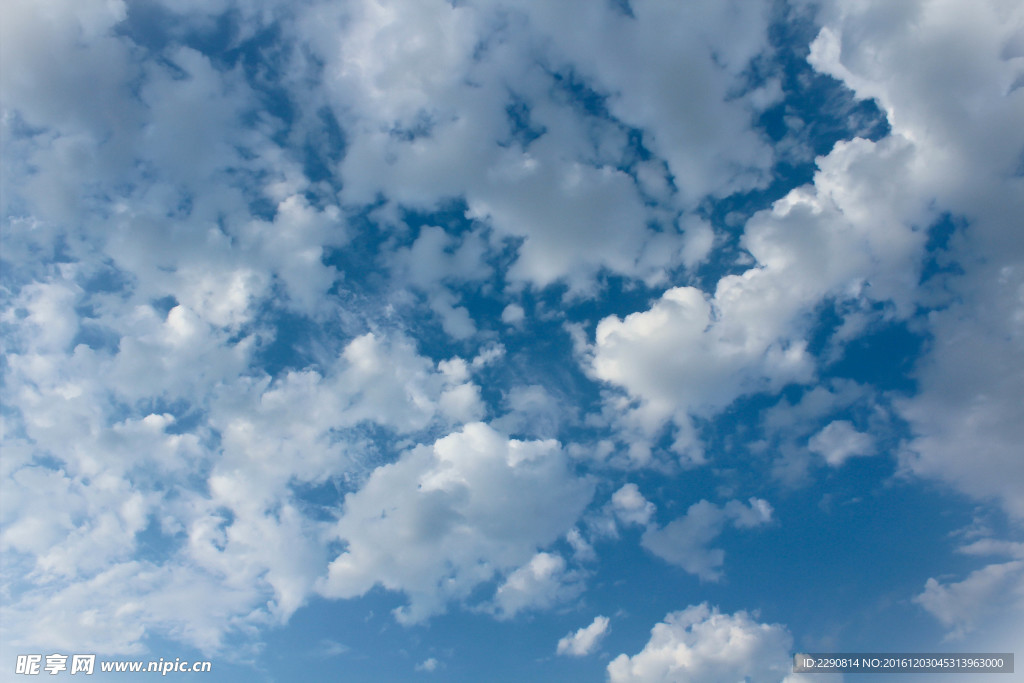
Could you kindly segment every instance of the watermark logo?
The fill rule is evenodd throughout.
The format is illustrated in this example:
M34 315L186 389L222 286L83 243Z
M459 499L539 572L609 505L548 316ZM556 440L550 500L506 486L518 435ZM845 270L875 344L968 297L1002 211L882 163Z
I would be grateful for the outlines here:
M15 675L38 675L43 674L56 675L63 672L73 675L79 674L92 675L96 669L96 654L74 654L70 655L56 653L48 655L34 654L22 654L16 656ZM190 661L177 658L171 660L159 659L160 660L142 661L110 660L100 661L98 669L102 672L119 673L158 673L163 676L172 673L203 673L212 671L212 663L208 661Z

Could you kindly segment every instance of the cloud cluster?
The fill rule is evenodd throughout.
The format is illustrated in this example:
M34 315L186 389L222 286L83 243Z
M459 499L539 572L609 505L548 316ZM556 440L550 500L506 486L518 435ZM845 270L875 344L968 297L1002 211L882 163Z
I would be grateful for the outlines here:
M654 525L645 530L641 542L644 548L668 562L679 566L704 581L717 581L724 575L721 569L725 555L724 549L710 547L711 543L720 535L728 524L740 529L751 528L767 524L772 520L773 509L769 503L763 499L751 498L748 505L734 499L721 507L704 500L690 506L686 514L661 527Z
M344 203L371 204L380 196L395 204L429 208L442 198L462 198L471 216L491 227L490 240L497 246L509 239L519 244L508 278L540 287L561 281L577 292L588 291L600 269L658 281L666 268L701 259L707 232L698 225L692 235L681 234L674 226L672 207L690 206L707 194L723 195L764 184L773 157L770 149L749 124L776 96L771 87L747 88L744 71L749 60L766 48L770 3L698 3L682 11L666 12L655 3L634 3L628 16L586 2L545 9L519 2L422 3L415 12L397 11L389 2L364 1L337 8L315 3L296 18L327 75L328 100L351 136L339 169ZM605 112L581 110L572 98L575 87L588 88ZM629 131L640 131L655 159L643 160L629 145ZM569 23L591 27L569 40L552 28ZM644 196L666 201L670 212L650 210ZM647 227L655 220L663 224L657 233Z
M823 3L821 31L811 46L809 61L818 70L841 80L863 98L874 98L885 111L892 131L880 141L860 139L837 143L830 153L818 159L813 183L796 189L747 221L741 241L754 263L746 271L721 277L712 293L689 287L670 288L645 311L602 319L583 359L595 378L623 389L612 399L621 431L634 459L644 463L667 421L676 428L672 447L685 461L700 462L704 456L693 419L712 417L740 397L814 379L821 363L806 352L816 309L827 303L851 312L835 334L836 343L865 326L864 311L882 310L881 318L896 322L934 306L923 323L936 342L918 369L920 392L899 403L899 412L915 432L901 459L907 472L942 480L974 497L997 500L1012 516L1021 516L1020 490L1007 482L1020 480L1020 459L1015 456L1023 422L1013 393L1021 384L1024 245L1013 226L1022 209L1019 155L1024 143L1019 126L1009 124L1024 115L1019 38L1021 11L1011 3L983 3L976 12L956 3L920 1L893 10L886 2ZM927 279L924 269L931 230L944 214L962 218L967 227L952 238L960 273ZM848 432L845 445L837 442L842 426L833 426L811 445L833 465L871 448L865 439Z
M642 650L634 655L620 654L607 665L608 677L614 683L652 683L674 681L700 681L728 683L739 680L758 682L796 681L798 677L785 675L792 670L792 639L786 628L779 624L759 623L747 613L723 614L715 607L702 603L668 615L651 629L651 637Z
M1000 557L1001 561L993 562L971 572L961 581L941 581L935 578L928 578L922 592L912 600L938 620L948 631L946 640L958 643L972 643L989 642L989 648L997 644L1002 648L1019 639L1022 631L1017 615L1024 606L1024 543L997 540L987 536L957 548L959 552L966 555L985 557Z
M556 652L560 655L566 655L578 657L587 655L593 652L608 631L609 619L603 616L597 616L591 624L565 636L558 641Z
M722 577L721 533L767 525L775 512L765 499L700 501L663 526L637 484L624 484L587 517L608 464L663 465L662 446L687 468L714 462L700 430L741 398L803 385L758 415L766 447L777 445L776 480L806 482L813 453L832 468L885 450L865 407L885 403L909 429L897 455L902 474L936 480L1023 520L1024 242L1017 227L1024 210L1024 9L1010 1L821 2L807 62L885 111L888 136L842 140L819 158L809 183L780 190L743 224L715 212L777 186L780 154L762 119L787 97L773 50L782 4L766 0L531 3L518 0L217 1L11 0L0 24L3 251L0 284L3 383L0 536L4 645L137 653L148 636L163 635L210 650L285 621L312 597L351 598L382 588L405 596L396 619L417 624L458 605L507 621L573 599L585 588L581 563L597 559L585 521L609 538L632 526L646 550L707 582ZM667 615L643 651L609 664L612 680L778 678L790 640L785 628L700 605ZM903 323L928 339L911 393L881 397L870 384L839 378L811 387L865 329ZM955 634L969 634L1005 591L1020 594L1020 556L1013 554L954 581L932 577L915 601ZM558 654L593 653L610 623L601 617L558 642ZM593 435L598 457L576 459ZM841 319L822 332L823 309ZM936 225L957 226L943 243ZM602 302L613 281L622 297Z
M537 552L568 532L592 496L592 483L572 476L558 442L510 440L483 423L473 423L436 441L432 446L418 446L395 463L378 467L359 491L346 495L343 513L333 532L346 549L333 560L319 590L329 597L351 597L363 594L376 585L406 593L410 604L395 611L400 622L413 623L443 611L448 601L467 599L472 589L502 573L511 572L494 597L498 615L511 616L524 608L549 604L563 596L571 579L561 556Z
M1015 226L1023 208L1019 167L1024 134L1013 122L1024 116L1024 90L1020 86L1024 56L1020 46L1021 8L1012 3L992 2L969 8L955 2L908 2L893 16L891 7L880 1L853 6L827 2L824 25L808 57L815 68L841 79L862 97L874 97L887 112L894 136L908 140L906 170L887 169L874 175L899 187L904 203L931 204L966 221L966 229L953 238L961 274L941 283L952 293L927 319L935 344L919 367L920 392L899 406L915 435L901 459L908 472L942 480L972 496L998 501L1008 513L1019 518L1024 512L1020 489L1007 483L1021 478L1021 460L1016 455L1022 421L1021 404L1012 394L1021 385L1024 354L1022 276L1024 269L1024 244ZM863 204L870 215L877 215L878 201ZM877 30L891 22L892 30Z

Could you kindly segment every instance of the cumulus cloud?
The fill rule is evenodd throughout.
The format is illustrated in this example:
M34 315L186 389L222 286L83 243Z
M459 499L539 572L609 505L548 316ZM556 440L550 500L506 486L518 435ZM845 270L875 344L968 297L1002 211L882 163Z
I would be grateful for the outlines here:
M923 592L915 597L914 601L929 612L950 630L950 636L955 639L973 631L982 623L990 622L994 617L1005 615L1007 610L1012 610L1016 615L1024 604L1024 561L1016 560L1010 562L991 564L972 572L962 581L945 583L933 578L928 578Z
M852 423L846 420L838 420L830 423L811 438L808 444L810 450L821 455L829 465L836 467L841 466L849 457L871 455L874 451L874 442L870 435L856 430Z
M815 176L742 224L717 216L718 199L754 197L781 178L761 119L783 96L770 64L779 4L766 0L664 4L647 0L624 3L424 0L411 8L391 0L124 3L116 0L11 0L0 23L2 181L3 494L0 498L4 646L136 653L150 637L170 637L211 651L285 621L313 596L356 597L380 588L405 595L398 621L417 623L460 603L506 620L577 596L596 551L578 528L598 486L578 470L652 464L664 442L687 467L708 462L699 427L745 396L811 382L871 323L909 321L931 340L916 367L916 390L892 403L911 431L898 454L902 473L937 480L1022 519L1024 279L1020 150L1024 149L1021 8L1010 1L821 2L808 62L883 109L892 132L885 138L844 140L818 158ZM785 630L701 606L669 615L641 654L616 658L610 676L766 677L725 626L774 657ZM779 479L799 480L813 451L832 467L881 449L882 439L863 416L874 388L836 379L765 411L760 425L780 453ZM643 529L642 547L706 581L723 576L722 532L768 524L773 508L763 499L698 504L664 526L636 484L625 484L597 511L612 537L616 523ZM1020 594L1019 553L954 580L936 572L916 600L958 638L1005 619L999 596ZM511 345L554 317L573 320L582 368L601 384L602 415L587 415L580 386L556 391ZM561 654L593 652L609 621L602 617L558 643ZM594 458L569 458L591 447L559 444L568 425L593 431ZM845 318L816 355L819 312L829 306ZM944 215L961 225L946 247L934 245L929 227ZM611 283L622 299L575 306ZM169 21L158 31L145 29L144 11L160 9ZM300 490L335 490L337 499L313 505ZM734 263L713 258L725 239L742 252ZM928 257L951 266L936 276L921 267ZM711 642L738 656L716 660Z
M712 305L700 291L690 286L670 289L647 311L631 314L622 319L613 316L602 320L598 326L591 365L596 378L623 386L637 404L627 413L627 423L643 436L653 437L667 419L673 419L678 430L673 448L690 461L703 463L704 455L692 422L693 414L706 414L726 406L741 393L809 376L809 365L802 343L774 345L776 341L771 334L751 334L754 330L740 330L735 335L715 323Z
M503 310L501 316L502 323L503 322L510 325L516 325L522 322L525 317L525 311L521 305L514 303L510 303Z
M410 603L395 612L402 623L415 623L442 611L449 601L465 600L478 585L511 571L495 599L501 613L513 614L537 600L543 603L555 599L561 589L565 561L555 555L537 552L568 532L592 496L592 484L569 473L565 455L557 441L511 441L484 423L473 423L428 445L416 447L394 463L377 468L359 491L348 495L334 534L347 548L333 560L319 590L329 597L355 597L377 586L405 593Z
M647 525L656 510L656 506L644 497L635 483L629 483L620 488L612 495L611 504L612 510L617 518L625 524L635 524L643 526Z
M721 613L718 608L703 603L667 615L665 620L652 627L650 639L641 651L634 655L620 654L607 665L609 679L614 683L636 682L650 683L676 681L698 681L729 683L739 680L768 683L791 679L785 675L792 670L792 638L784 625L759 623L743 610L730 615Z
M431 657L419 663L415 667L415 671L429 672L433 672L437 670L440 664L440 662L435 658Z
M966 219L968 239L959 242L961 275L941 282L955 293L952 305L930 315L927 323L937 342L920 368L921 392L899 405L916 435L901 458L906 471L943 480L975 497L998 500L1011 515L1020 516L1020 497L1007 483L1020 479L1014 452L1022 422L1008 391L1021 383L1020 277L1024 249L1011 225L1020 212L1019 155L1024 139L1011 121L1022 117L1018 56L1008 48L1022 21L1020 9L1004 3L982 3L976 13L948 2L912 2L895 9L885 2L823 3L821 32L810 48L810 64L842 81L863 98L874 98L886 112L892 134L876 142L858 139L839 143L819 160L813 184L798 188L748 220L741 242L756 264L745 272L723 277L709 294L693 288L671 288L646 311L601 321L587 363L596 378L623 388L629 401L616 399L623 436L641 460L666 420L676 426L674 449L693 462L702 458L692 419L715 414L739 396L813 378L816 361L805 354L808 313L823 301L885 303L890 319L912 316L917 303L933 304L940 293L918 287L929 227L944 211ZM870 449L862 438L836 450L839 426L815 440L816 449L836 464L854 452ZM979 103L973 110L948 105L959 100ZM969 467L958 453L979 452Z
M561 638L557 645L557 654L577 657L586 656L594 651L608 632L609 618L602 616L597 616L591 624Z
M506 392L503 402L504 414L493 423L510 433L546 438L555 436L564 424L572 421L574 414L573 408L569 406L554 393L540 384L533 384L526 386L513 386Z
M564 558L548 553L538 553L525 565L509 574L503 584L497 588L494 598L494 608L497 615L504 619L513 618L519 611L534 609L543 609L578 595L583 589L578 573L568 570Z
M641 542L644 548L668 562L681 567L686 571L697 576L703 581L719 581L723 575L724 549L709 547L729 523L738 528L753 528L771 522L773 507L763 499L751 498L748 505L736 500L730 501L723 506L718 506L705 500L691 505L686 514L663 527L651 526L644 533Z
M937 202L938 207L966 220L965 237L957 242L956 262L963 272L942 282L952 293L950 304L929 315L929 327L936 341L919 367L920 392L898 405L915 435L900 458L906 471L940 480L974 497L998 501L1016 519L1024 515L1020 489L1008 483L1020 480L1021 402L1013 397L1013 388L1021 385L1023 368L1021 274L1024 270L1024 244L1014 226L1023 209L1018 170L1024 134L1013 122L1024 116L1024 99L1019 88L1020 54L1012 49L1024 19L1021 8L1013 3L987 2L968 7L952 2L912 2L896 8L882 1L858 4L825 3L822 30L812 45L809 60L817 69L841 79L861 97L874 98L886 110L893 137L908 140L909 164L899 184L906 202ZM891 170L871 174L892 181ZM951 103L973 101L971 108ZM884 24L893 30L876 30Z
M816 359L807 352L809 313L824 299L889 302L897 315L909 315L925 240L921 227L929 222L928 204L895 197L889 176L906 174L912 161L911 148L907 140L888 138L878 143L860 139L838 144L828 156L819 159L814 185L796 189L748 221L741 242L757 263L741 274L722 276L711 295L693 287L675 287L665 292L648 310L602 320L584 359L596 378L623 388L628 398L617 407L626 415L619 419L624 438L643 451L670 420L676 431L672 448L686 460L702 463L704 453L692 420L714 416L745 394L776 390L789 383L809 383L816 375Z
M26 624L48 624L69 609L99 618L121 601L146 606L121 612L110 624L120 624L100 652L126 652L146 633L171 631L205 649L216 648L241 627L284 621L307 600L329 560L322 546L326 525L307 517L290 487L348 478L372 466L358 429L370 420L402 434L477 416L480 398L464 362L454 359L437 364L417 354L408 339L367 334L351 340L326 368L285 373L278 378L217 375L191 377L192 387L202 398L202 417L197 427L181 430L171 412L126 415L109 394L121 372L136 373L129 399L147 387L177 387L174 364L157 374L146 368L126 368L124 355L144 352L125 336L116 355L101 354L81 345L66 356L45 337L39 342L29 315L22 329L27 353L11 354L10 376L22 383L19 426L30 443L28 453L46 453L57 466L22 456L16 463L6 458L0 546L30 584L12 600L5 630L18 629L21 644L44 642L48 632ZM167 554L161 561L134 559L144 529L154 533ZM178 307L168 312L166 325L198 338L203 330ZM194 610L182 610L178 618L168 613L177 598L220 607L203 616ZM116 575L122 594L85 589ZM203 591L214 591L224 589L223 598L206 598ZM176 344L173 335L152 344Z
M971 642L1010 643L1021 634L1018 615L1024 607L1024 543L982 537L956 549L963 554L976 557L1001 556L1003 561L990 563L972 571L961 581L944 581L932 577L927 580L923 591L912 600L935 617L947 630L946 640L961 643Z
M528 14L534 27L550 36L554 28L573 22L586 29L572 36L557 33L558 58L569 61L592 81L601 92L610 94L608 105L613 115L646 132L652 150L664 160L684 198L690 202L710 193L726 194L759 185L772 161L771 151L750 128L750 117L773 99L767 92L742 92L742 73L752 59L768 47L769 2L696 3L683 8L661 6L655 2L630 3L630 16L603 12L583 1L551 8L516 2ZM696 90L706 94L702 98L691 97ZM666 31L677 39L665 40ZM707 49L714 44L714 55Z
M542 9L523 3L423 3L415 13L395 11L388 2L363 2L342 10L316 4L297 19L308 33L310 49L325 65L330 102L349 132L348 149L340 168L345 203L370 204L379 196L410 206L428 207L440 197L465 197L469 215L493 226L493 238L520 242L509 278L542 287L560 280L576 292L588 292L601 268L657 280L667 267L698 262L711 244L707 227L696 226L692 237L673 228L656 232L646 228L649 220L666 220L647 207L639 188L674 204L667 178L673 176L688 207L707 194L723 195L763 184L773 159L770 149L751 128L751 122L773 99L771 87L745 89L744 72L749 62L766 47L770 3L703 4L668 13L649 3L639 3L629 16L585 3ZM607 100L607 115L601 116L572 108L568 94L558 97L560 85L570 74ZM638 164L627 143L630 128L642 131L657 159ZM509 108L522 111L520 124L533 134L528 141L509 144ZM569 41L550 32L569 21L590 28Z

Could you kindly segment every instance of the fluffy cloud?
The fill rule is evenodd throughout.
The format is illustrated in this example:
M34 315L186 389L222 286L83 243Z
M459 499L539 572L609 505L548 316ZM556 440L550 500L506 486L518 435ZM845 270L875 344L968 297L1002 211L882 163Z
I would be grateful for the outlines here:
M635 463L648 463L668 424L684 464L706 462L697 427L746 395L807 382L870 322L912 320L931 340L916 370L917 393L894 400L911 433L898 453L903 472L940 481L1024 519L1021 386L1024 382L1024 244L1020 237L1024 49L1020 3L937 0L822 2L810 63L883 107L892 131L885 139L844 141L818 160L813 182L792 191L742 226L741 257L705 292L692 273L726 237L710 227L715 199L768 187L777 153L754 123L781 96L777 82L750 80L769 59L773 2L617 3L426 0L411 8L390 0L282 4L266 0L165 3L167 25L150 37L134 13L160 4L96 0L12 0L0 24L3 251L2 577L4 645L135 653L154 634L212 649L288 618L313 595L357 597L379 587L405 594L402 623L421 621L460 601L504 619L555 605L580 591L583 574L555 544L565 537L580 562L597 557L576 526L596 486L573 472L607 462L617 436ZM607 275L665 290L633 314L605 301L578 330L602 317L582 364L605 387L605 423L528 375L507 378L496 334L526 335L545 315L542 287L566 285L571 297L593 295ZM727 527L754 528L772 519L766 501L698 503L662 528L638 487L629 483L614 493L601 521L643 527L643 547L707 581L721 577L724 552L714 542ZM872 423L845 414L871 401L871 387L832 381L764 413L765 438L801 454L778 464L795 481L809 449L833 466L876 449ZM703 652L727 625L767 643L779 629L693 607L659 625L665 644L617 661L616 670L715 677L712 656L675 660L664 652ZM978 634L1005 592L1021 592L1016 554L955 580L933 577L916 600L956 636ZM568 425L604 430L594 438L602 458L570 460L557 441ZM833 304L846 318L817 360L810 354L818 311ZM565 653L590 651L607 626L600 618L566 640ZM415 328L426 308L467 361ZM946 213L961 226L946 247L929 244L929 226ZM301 489L337 486L344 503L312 505ZM938 276L922 272L927 257L952 266Z
M750 329L731 331L721 324L716 324L712 305L700 291L690 286L670 289L647 311L631 314L622 319L612 316L598 324L591 365L596 378L624 387L637 404L627 415L628 425L650 439L660 430L665 420L673 418L678 431L673 448L691 461L702 462L705 456L696 436L691 417L723 408L742 393L808 376L809 368L802 343L779 344L773 335Z
M657 507L645 498L636 484L630 483L622 487L613 494L611 501L611 508L616 517L625 524L637 524L645 527L649 522Z
M771 103L770 85L762 91L743 92L743 73L752 59L768 48L769 2L701 2L670 8L653 1L630 2L630 16L605 12L585 1L543 7L521 2L514 3L527 12L532 24L558 48L553 57L566 61L592 81L596 90L607 94L610 113L645 133L645 142L663 160L686 201L692 202L708 194L726 194L760 185L772 161L771 151L749 126L755 112ZM553 28L572 24L586 28L571 36L551 33Z
M991 563L973 571L961 581L943 581L933 578L927 580L923 592L913 598L914 602L933 615L948 631L946 640L961 643L989 643L988 647L1014 642L1022 634L1018 614L1024 607L1024 544L984 537L958 548L959 553L971 556L1001 556L1003 561Z
M939 208L965 219L964 233L953 238L961 274L940 281L950 295L938 301L949 304L930 314L928 322L936 343L919 368L920 392L898 406L915 434L900 460L907 471L941 480L976 498L997 500L1013 517L1024 515L1020 488L1008 484L1023 477L1018 453L1024 414L1013 390L1024 380L1022 273L1024 269L1024 243L1015 227L1024 207L1019 166L1024 133L1014 122L1024 117L1024 91L1020 87L1022 56L1018 41L1024 14L1016 3L986 2L968 7L955 2L934 0L906 3L897 9L885 2L825 3L823 29L811 48L810 61L816 68L843 80L861 96L875 98L886 111L894 134L911 142L909 172L899 184L906 201L935 201ZM891 171L874 175L891 179Z
M189 566L155 566L149 563L132 561L113 565L85 581L58 586L49 585L20 596L18 602L5 608L4 631L5 655L10 647L20 651L49 648L68 651L86 650L107 654L140 654L144 651L143 640L150 631L161 633L208 653L217 652L225 643L225 634L234 628L250 629L267 624L266 615L251 612L262 596L261 586L251 584L233 585ZM248 654L251 648L245 647L243 652Z
M691 236L672 227L674 213L645 207L643 193L677 204L667 178L675 177L682 204L691 206L707 194L723 195L764 184L773 159L770 149L750 125L778 90L746 88L745 69L767 45L770 2L702 3L668 13L653 3L636 3L629 16L586 3L543 9L519 2L423 3L414 13L398 10L389 2L366 0L341 9L318 3L301 12L297 21L325 71L330 103L346 127L348 148L340 166L344 203L369 204L379 198L427 209L443 198L464 197L469 216L489 223L497 243L518 242L517 257L507 276L540 287L562 280L575 292L587 292L601 268L657 281L668 267L696 263L710 245L710 233L697 224ZM607 111L581 111L562 90L579 82L607 101ZM640 162L628 144L628 130L639 130L656 158ZM550 31L569 22L590 27L569 40ZM646 228L652 219L666 224L660 232Z
M886 112L892 134L877 142L860 139L840 143L818 162L813 184L795 190L747 222L741 242L756 263L744 273L722 277L711 295L692 288L671 288L646 311L601 321L587 363L596 378L624 388L628 400L615 399L623 436L642 461L666 420L676 425L675 451L698 463L702 457L692 418L711 416L742 395L812 378L815 362L804 353L812 310L824 301L850 302L856 310L882 302L890 319L912 316L918 304L934 305L954 290L953 304L930 315L928 324L937 341L920 370L921 392L900 406L916 435L902 457L906 470L944 480L974 496L999 500L1012 515L1020 516L1021 499L1007 482L1018 480L1020 459L1013 456L1022 423L1010 387L1019 385L1022 349L1020 286L1024 246L1011 225L1022 209L1018 157L1024 138L1012 121L1024 115L1016 34L1023 19L1013 3L982 3L976 13L950 1L910 2L895 10L886 2L824 3L822 29L808 57L815 68L842 80L861 97L875 98ZM938 279L933 290L918 288L928 231L943 210L968 220L966 235L955 237L963 275ZM981 453L980 466L956 456L967 451ZM855 325L837 332L836 342L863 322Z
M17 459L9 459L5 444L2 549L12 562L3 579L18 582L4 626L23 644L46 643L47 625L69 610L112 624L103 652L133 652L144 634L167 633L210 651L238 630L285 620L307 600L330 559L324 549L325 524L309 518L292 487L355 479L376 463L360 429L369 422L402 435L453 424L480 414L479 388L472 381L468 363L457 358L436 364L417 354L408 338L368 334L352 339L323 369L286 372L277 378L229 375L230 366L203 378L203 350L217 345L197 343L211 333L179 306L168 312L164 326L193 340L179 347L191 353L196 371L186 395L195 402L166 413L130 415L108 392L117 390L127 353L155 365L162 349L179 349L174 333L133 347L126 335L112 357L79 345L71 355L62 353L75 329L37 330L41 316L75 292L64 287L22 293L30 313L16 330L26 353L11 353L8 375L20 384L18 411L5 427L21 431ZM166 375L141 366L118 399L131 405L144 391L177 386L176 358L163 356ZM171 613L176 599L215 606L208 614L190 610ZM93 623L87 619L54 631L70 641ZM146 533L162 559L135 559ZM139 606L113 614L117 603ZM117 596L101 587L119 585ZM156 316L146 309L144 321Z
M956 640L975 630L982 623L988 625L996 618L1008 616L1007 611L1017 614L1024 605L1024 560L991 564L972 572L963 581L944 583L929 577L922 593L913 599L950 630L950 636Z
M672 448L687 460L701 462L704 456L692 419L712 417L742 395L777 389L790 382L809 382L815 375L815 359L806 352L812 310L828 297L844 301L890 302L896 315L912 313L911 301L925 242L923 227L930 219L926 202L917 203L896 197L888 179L880 173L905 175L912 160L908 141L890 137L879 143L861 140L838 144L828 156L820 159L814 185L796 189L748 222L741 242L757 263L741 274L721 277L712 296L690 286L669 289L645 311L602 319L585 361L596 378L624 388L628 398L625 417L619 420L626 438L641 452L670 419L677 430Z
M760 624L744 611L723 615L718 609L703 603L678 612L669 613L664 621L651 628L651 637L641 652L631 656L622 653L609 663L607 669L610 680L614 683L636 682L651 683L675 681L693 681L731 683L738 680L747 680L755 683L797 679L785 676L792 668L792 639L785 627L779 624Z
M591 624L561 638L557 645L557 654L579 657L587 655L594 651L608 631L609 619L603 616L597 616Z
M725 555L724 549L708 547L722 532L728 523L738 528L750 528L770 523L773 511L772 506L762 499L752 498L747 506L735 499L720 507L704 500L690 506L686 514L663 527L651 526L644 533L641 541L644 548L666 561L676 565L706 581L717 581L724 575L721 569Z
M448 601L465 600L476 586L512 570L495 599L500 612L512 614L535 601L546 602L559 593L565 561L554 555L536 552L568 532L592 496L592 484L569 474L566 457L556 441L511 441L485 424L475 423L436 441L432 446L415 447L396 462L376 469L360 491L346 495L343 513L334 532L347 548L331 562L327 577L320 583L320 592L330 597L351 597L365 593L376 585L405 593L410 603L395 612L402 623L418 622L443 610Z
M431 657L416 665L415 668L416 671L431 672L435 671L440 665L439 661L435 658Z
M844 420L837 420L830 423L811 438L808 444L810 450L821 455L829 465L836 467L841 466L849 457L871 455L874 451L874 442L870 435L856 430L850 421Z
M567 571L566 562L561 556L548 553L537 553L527 564L511 573L497 590L494 597L494 610L500 618L511 618L521 611L532 609L544 609L579 594L584 589L577 572Z

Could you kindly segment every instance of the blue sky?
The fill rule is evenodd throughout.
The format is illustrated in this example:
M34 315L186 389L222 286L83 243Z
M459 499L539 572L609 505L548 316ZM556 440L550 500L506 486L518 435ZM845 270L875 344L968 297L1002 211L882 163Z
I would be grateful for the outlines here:
M790 672L793 652L1012 652L1024 637L1024 238L1024 9L1010 0L603 2L319 0L14 0L0 28L2 108L2 394L0 655L9 674L18 654L95 653L102 659L209 659L217 680L778 681L827 680Z

